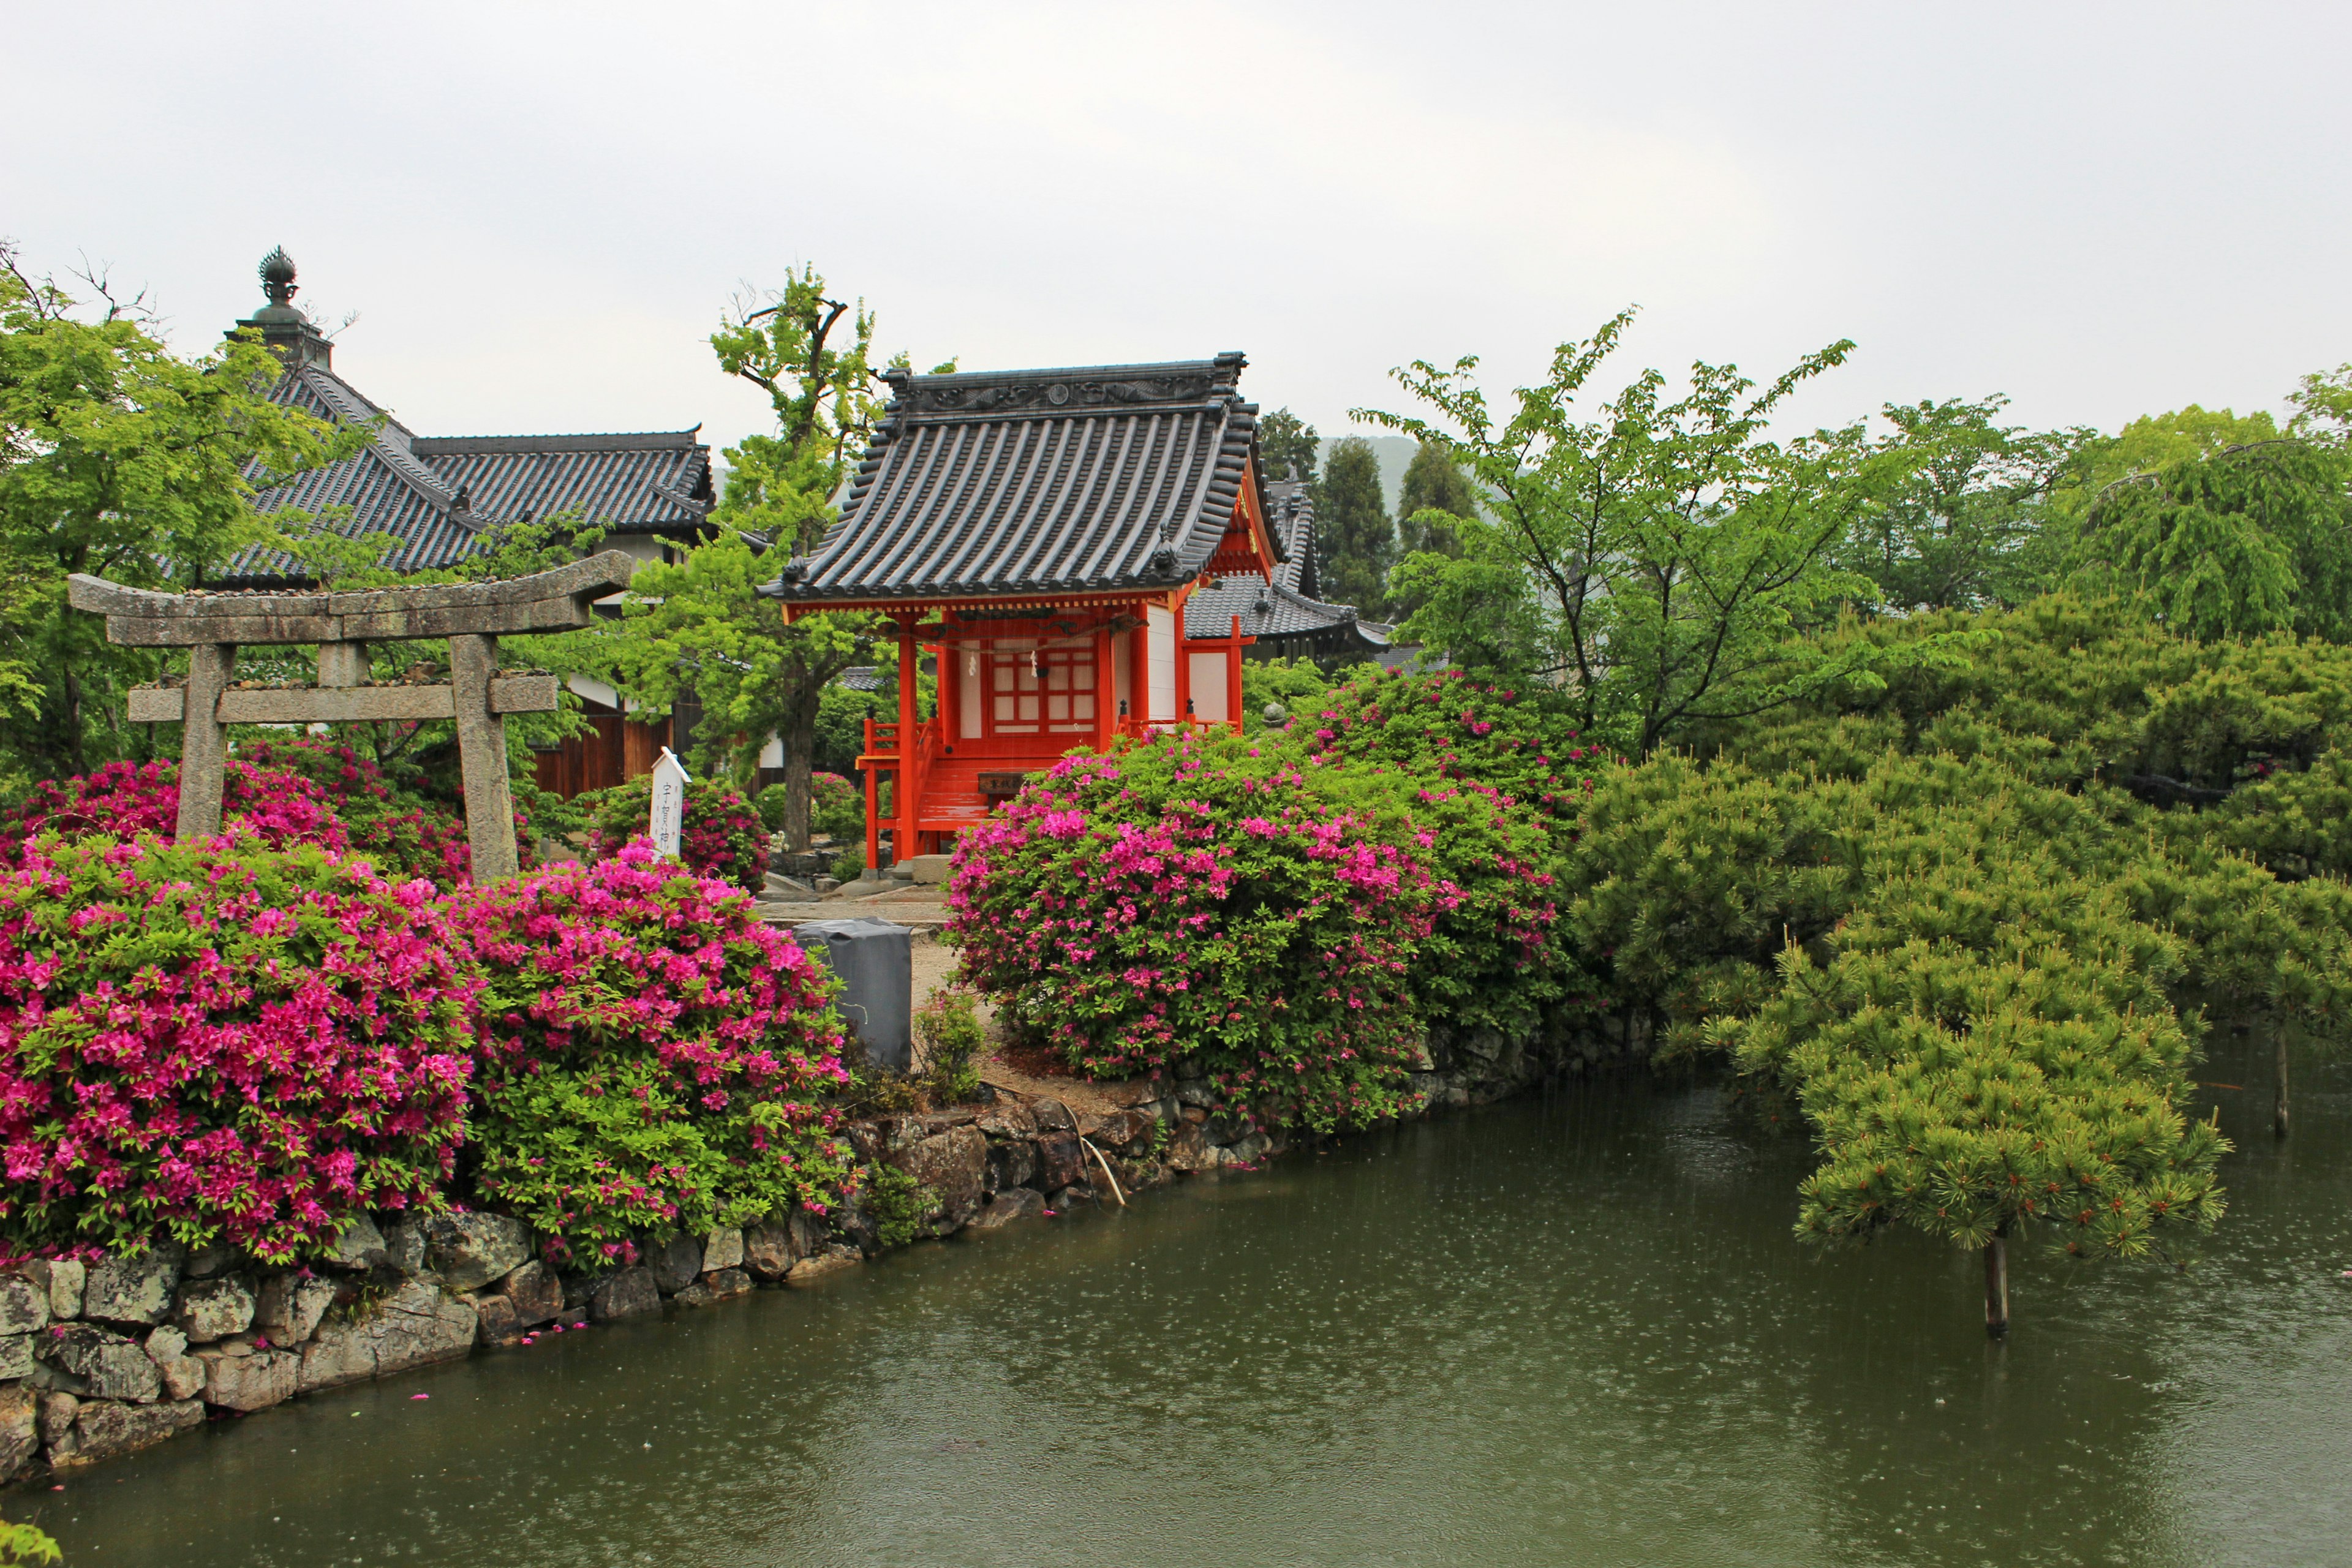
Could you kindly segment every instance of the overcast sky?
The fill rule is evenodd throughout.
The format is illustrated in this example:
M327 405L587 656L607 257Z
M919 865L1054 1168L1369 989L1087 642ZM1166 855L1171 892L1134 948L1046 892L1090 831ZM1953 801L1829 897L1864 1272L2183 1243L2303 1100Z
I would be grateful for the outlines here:
M2023 422L2105 425L2186 403L2275 407L2300 373L2352 359L2345 75L2352 7L2131 5L1185 4L712 5L65 5L2 0L0 231L59 271L84 252L152 291L188 351L259 304L254 264L281 242L299 263L304 303L338 321L337 368L423 433L464 434L703 426L721 445L765 423L762 400L716 372L705 339L730 294L806 260L880 313L880 346L977 369L1247 353L1244 391L1339 433L1350 405L1397 403L1390 366L1476 353L1505 385L1627 303L1643 307L1622 368L1730 360L1760 376L1840 336L1861 346L1801 406L1808 421L1842 420L1887 401L2009 392Z

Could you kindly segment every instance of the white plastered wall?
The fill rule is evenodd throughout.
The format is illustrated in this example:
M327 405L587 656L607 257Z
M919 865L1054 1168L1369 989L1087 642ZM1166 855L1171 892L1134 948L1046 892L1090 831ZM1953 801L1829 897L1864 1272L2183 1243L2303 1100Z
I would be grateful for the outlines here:
M1154 721L1168 721L1178 718L1176 693L1177 689L1175 658L1177 652L1176 619L1172 612L1158 605L1146 607L1149 656L1149 718Z
M1221 722L1228 721L1234 716L1228 711L1228 651L1188 652L1191 694L1193 705L1193 717L1201 721Z

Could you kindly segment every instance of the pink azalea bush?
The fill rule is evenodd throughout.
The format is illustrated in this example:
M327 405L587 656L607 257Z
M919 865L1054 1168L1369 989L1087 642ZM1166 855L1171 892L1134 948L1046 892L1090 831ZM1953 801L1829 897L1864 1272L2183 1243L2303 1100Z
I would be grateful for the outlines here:
M1319 710L1282 738L1304 749L1306 765L1337 792L1410 793L1402 805L1431 868L1460 889L1463 899L1441 916L1414 977L1425 1016L1441 1026L1492 1026L1513 1034L1531 1031L1589 984L1559 934L1559 889L1584 804L1594 790L1594 773L1612 762L1601 747L1581 744L1536 695L1481 682L1455 671L1413 675L1370 668L1330 693Z
M167 760L138 764L123 761L107 764L85 776L39 783L24 802L0 820L0 856L12 864L21 861L31 840L44 833L76 838L98 837L130 838L143 834L171 837L175 827L179 798L177 762ZM326 791L310 778L232 757L225 766L222 826L271 849L306 843L338 851L350 847L349 837Z
M557 1260L627 1260L640 1236L748 1222L801 1206L823 1212L856 1190L856 1165L825 1096L847 1081L828 976L786 937L761 922L740 891L685 869L637 841L592 867L560 865L454 899L454 919L483 974L473 1117L472 1200L526 1218L550 1238Z
M1479 785L1559 823L1571 824L1592 789L1591 773L1610 761L1602 747L1582 744L1575 731L1562 728L1539 696L1478 681L1456 670L1415 675L1371 668L1330 693L1319 710L1301 716L1288 734L1313 752L1333 760L1392 766L1425 777Z
M22 846L0 883L0 1227L17 1253L142 1246L167 1235L194 1246L219 1237L269 1262L286 1262L324 1249L359 1213L436 1205L464 1131L474 982L429 886L385 884L363 864L310 844L276 851L259 825L207 845L48 837ZM153 773L134 768L79 798L132 817L153 807Z
M950 886L950 929L965 973L982 989L1003 996L1014 1019L1093 1077L1130 1077L1158 1070L1211 1079L1229 1109L1262 1122L1328 1131L1371 1124L1418 1103L1409 1080L1420 1037L1411 973L1437 918L1460 901L1461 890L1433 876L1391 814L1332 801L1292 757L1230 737L1165 736L1108 755L1068 757L959 842Z
M748 891L760 891L765 884L767 833L755 809L739 794L721 784L698 780L688 787L682 816L679 858L696 874L715 878ZM640 778L597 793L593 802L594 840L599 853L610 854L615 847L646 837L651 805L650 778Z
M442 805L394 788L373 762L332 740L301 736L240 742L237 758L255 767L299 775L320 786L344 827L353 852L371 860L382 874L395 880L422 876L446 891L470 879L470 845L463 816ZM531 839L523 814L517 812L517 841L525 865L530 860Z

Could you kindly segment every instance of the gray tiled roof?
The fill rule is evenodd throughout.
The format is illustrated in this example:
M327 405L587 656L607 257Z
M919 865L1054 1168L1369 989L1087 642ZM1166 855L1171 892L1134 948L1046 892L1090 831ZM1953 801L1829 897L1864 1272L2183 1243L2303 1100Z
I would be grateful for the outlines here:
M928 376L889 373L894 396L856 474L842 516L815 551L762 592L800 602L1024 595L1176 586L1197 574L1217 548L1255 449L1256 407L1237 398L1243 355L1225 353L1213 360Z
M616 533L690 534L704 519L712 495L709 447L697 440L698 430L566 436L437 437L418 437L320 363L291 366L272 393L276 400L338 423L382 420L375 437L360 454L261 489L253 501L257 510L351 509L335 525L345 536L386 533L399 541L383 563L395 571L424 571L450 566L482 548L482 534L500 524L538 519L571 510ZM230 563L227 581L266 581L299 575L299 566L283 552L255 550Z
M1283 557L1274 572L1274 583L1312 600L1318 591L1314 542L1314 513L1312 498L1307 481L1295 479L1269 481L1265 488L1270 531L1275 535Z
M1253 577L1235 576L1194 592L1185 602L1185 626L1187 637L1218 637L1231 635L1233 616L1240 616L1242 635L1261 637L1286 637L1351 626L1368 646L1381 646L1386 641L1358 621L1354 606L1333 605L1311 599L1288 587Z
M1185 602L1185 627L1187 638L1230 637L1234 616L1240 616L1242 633L1275 646L1336 643L1364 651L1385 647L1387 638L1360 621L1355 608L1316 600L1312 501L1305 481L1286 479L1266 484L1266 510L1283 558L1276 566L1271 584L1255 577L1234 576L1194 592Z

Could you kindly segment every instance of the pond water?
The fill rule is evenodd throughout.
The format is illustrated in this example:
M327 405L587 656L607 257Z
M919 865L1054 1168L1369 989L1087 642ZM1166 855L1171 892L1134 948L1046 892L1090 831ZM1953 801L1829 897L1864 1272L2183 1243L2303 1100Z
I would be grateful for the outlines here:
M2294 1141L2273 1143L2262 1053L2224 1040L2206 1068L2232 1138L2232 1214L2190 1269L2078 1265L2016 1249L2011 1341L1987 1344L1977 1258L1912 1237L1819 1258L1790 1237L1802 1144L1750 1134L1713 1089L1628 1079L1349 1142L1334 1151L1148 1194L1131 1207L915 1248L817 1291L765 1293L697 1314L600 1330L278 1408L7 1502L10 1518L38 1517L77 1565L548 1564L2347 1564L2352 1552L2352 1083L2336 1069L2304 1068Z

